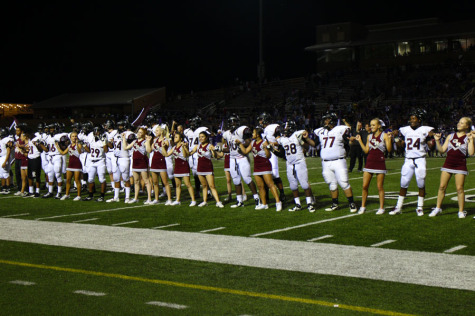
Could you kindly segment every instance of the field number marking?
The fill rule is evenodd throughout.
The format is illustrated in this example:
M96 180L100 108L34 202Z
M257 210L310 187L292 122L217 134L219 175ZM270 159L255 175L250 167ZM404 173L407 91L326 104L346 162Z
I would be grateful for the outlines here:
M175 309L185 309L189 307L185 305L183 305L177 304L164 302L156 301L146 302L147 305L152 305L164 307Z
M452 248L445 250L444 253L452 253L459 250L463 249L467 247L466 245L458 245L460 246L456 246Z
M28 286L34 285L37 283L33 282L20 280L13 280L15 281L11 281L8 283L12 284Z
M83 290L77 290L72 293L79 294L90 296L105 296L106 294L107 293L98 292Z
M371 245L371 247L377 247L391 243L395 242L397 240L388 240L384 241Z
M318 237L307 240L307 241L311 242L320 240L333 237L333 235L325 235Z

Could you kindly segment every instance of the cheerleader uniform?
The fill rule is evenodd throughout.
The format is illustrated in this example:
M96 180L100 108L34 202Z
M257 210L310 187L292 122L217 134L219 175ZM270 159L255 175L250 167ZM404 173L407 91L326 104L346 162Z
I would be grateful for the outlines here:
M466 165L466 158L468 154L468 140L467 135L465 135L458 137L456 133L452 133L454 134L449 135L449 141L448 145L447 156L443 166L442 166L441 170L452 174L462 174L467 175L468 171Z
M180 177L189 176L190 174L190 169L189 164L187 158L185 158L182 150L182 146L178 147L174 146L173 149L173 155L175 159L175 163L174 172L175 177Z
M264 141L259 142L253 141L252 148L252 152L254 156L254 175L257 175L272 174L272 165L269 158L267 158L264 150L262 147L262 143L263 145Z
M162 153L162 149L163 145L162 144L164 140L164 139L160 140L158 137L153 143L152 146L153 156L151 160L151 167L150 171L153 172L166 172L167 170L167 166L165 158Z
M75 145L71 144L68 151L69 151L69 163L68 161L67 171L74 171L72 172L78 171L82 172L83 170L82 164L80 158L80 154L77 149Z
M385 145L384 138L385 133L383 131L379 136L375 137L374 134L370 134L368 140L369 150L365 167L364 167L363 171L371 173L382 173L386 174L387 172L385 164L385 157L384 157L386 149Z
M146 154L145 139L141 140L136 140L132 148L132 171L139 172L148 171L148 158Z
M202 176L211 175L213 174L213 165L211 160L212 154L210 149L209 148L210 144L208 144L204 145L200 144L197 151L198 155L197 170L197 174Z

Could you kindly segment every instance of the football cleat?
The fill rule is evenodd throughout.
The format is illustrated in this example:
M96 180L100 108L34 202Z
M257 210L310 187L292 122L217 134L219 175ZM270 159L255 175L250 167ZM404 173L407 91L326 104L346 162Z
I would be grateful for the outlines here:
M96 199L96 202L104 202L105 201L104 197L100 197Z
M47 194L46 192L46 194L41 197L43 198L49 198L53 197L53 193L48 192Z
M235 208L244 207L244 206L243 202L237 202L236 204L232 205L231 204L231 208Z
M352 213L356 213L358 210L355 203L350 203L349 208L350 206L350 212Z
M309 205L308 203L308 209L310 213L316 212L315 211L316 209L315 208L313 204L314 203L310 203Z
M61 197L62 197L60 193L57 193L54 198L55 199L61 199Z
M424 214L423 209L421 208L417 208L416 210L417 216L423 216Z
M433 217L437 216L437 215L442 213L442 209L436 207L436 209L435 207L429 215L429 217Z
M300 204L295 204L295 206L293 208L289 209L289 213L290 212L300 211L302 208Z
M82 201L92 201L93 199L93 197L89 196L84 198L83 197Z
M395 215L402 214L402 212L400 208L396 207L391 211L390 210L389 215Z
M331 207L325 209L325 211L332 211L337 210L339 206L338 205L338 204L333 203L331 206Z

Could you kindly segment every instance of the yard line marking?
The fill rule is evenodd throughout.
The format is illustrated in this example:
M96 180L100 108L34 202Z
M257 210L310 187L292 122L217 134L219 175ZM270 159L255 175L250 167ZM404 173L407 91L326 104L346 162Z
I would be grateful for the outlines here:
M20 280L13 280L15 281L11 281L8 283L13 284L28 286L34 285L37 283L33 282Z
M322 220L321 221L311 222L299 225L287 227L280 229L278 229L271 231L250 235L250 237L255 237L272 234L274 233L292 230L295 229L313 225L334 221L347 218L350 217L357 216L360 214L351 214L343 216Z
M100 218L88 218L90 219L85 219L81 220L73 221L73 223L77 223L86 222L98 220Z
M180 225L179 223L176 223L172 224L166 225L150 228L153 229L159 229L171 227Z
M188 308L188 306L179 304L171 303L156 301L151 301L144 304L150 305L153 305L158 306L171 308L176 309L184 309Z
M456 246L452 248L445 250L444 253L452 253L459 250L466 248L468 246L462 245L458 245L460 246Z
M333 237L333 235L325 235L318 237L307 240L307 241L311 242L320 240Z
M134 221L123 222L121 223L111 224L111 226L118 226L130 224L139 222L138 220L134 220Z
M0 197L0 199L4 199L15 198L19 196L8 196L6 197Z
M38 221L46 219L53 219L65 217L75 216L92 214L97 213L110 212L119 210L136 208L145 207L149 207L153 205L136 205L138 206L123 207L111 209L102 210L87 212L60 215L47 217L39 218L38 218L34 220ZM157 205L159 204L154 204Z
M213 292L238 295L248 297L253 297L269 299L281 301L291 302L315 305L330 307L334 307L334 302L330 302L304 298L294 297L256 292L209 286L195 284L191 284L165 280L151 279L140 277L86 270L45 265L10 261L0 259L0 263L5 264L33 268L75 273L89 275L133 281L185 288ZM382 315L401 316L411 316L411 314L402 313L359 306L339 304L339 308L347 310L363 312Z
M107 293L98 292L83 290L77 290L72 293L79 294L81 294L89 296L105 296L106 294Z
M16 214L1 216L2 218L17 217L29 215L29 213L23 213L21 214Z
M205 233L215 231L221 230L227 228L225 227L219 227L217 228L209 229L200 231L200 233Z
M371 245L371 247L377 247L391 243L396 242L396 240L388 240L384 241Z

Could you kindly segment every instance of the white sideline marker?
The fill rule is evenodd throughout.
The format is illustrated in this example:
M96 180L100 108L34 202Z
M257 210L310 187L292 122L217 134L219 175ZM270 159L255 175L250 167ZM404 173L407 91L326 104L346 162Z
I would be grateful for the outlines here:
M383 242L376 243L370 246L373 247L377 247L391 243L395 242L397 240L387 240L385 241L381 241Z
M72 293L79 294L90 296L105 296L106 294L107 293L98 292L83 290L77 290Z
M221 230L227 228L225 227L219 227L217 228L209 229L200 231L200 233L204 233L216 231Z
M20 280L13 280L15 281L11 281L8 283L13 284L28 286L34 285L37 283L33 282Z
M164 307L176 309L185 309L189 307L185 305L171 303L156 301L151 301L146 303L148 305L152 305Z
M325 235L318 237L307 240L307 241L311 242L320 240L333 237L333 235Z
M111 224L111 226L119 226L124 225L131 224L139 222L138 220L134 220L136 221L123 222L121 223Z
M30 214L28 213L23 213L21 214L14 214L2 216L0 217L4 218L15 217L26 216Z
M181 224L177 223L172 224L166 225L150 228L153 229L159 229L171 227L175 226L179 226Z
M90 219L85 219L81 220L73 221L73 223L77 223L86 222L98 220L100 218L88 218Z
M445 250L444 253L452 253L456 251L460 250L467 247L466 245L458 245L460 246L456 246L452 248Z

